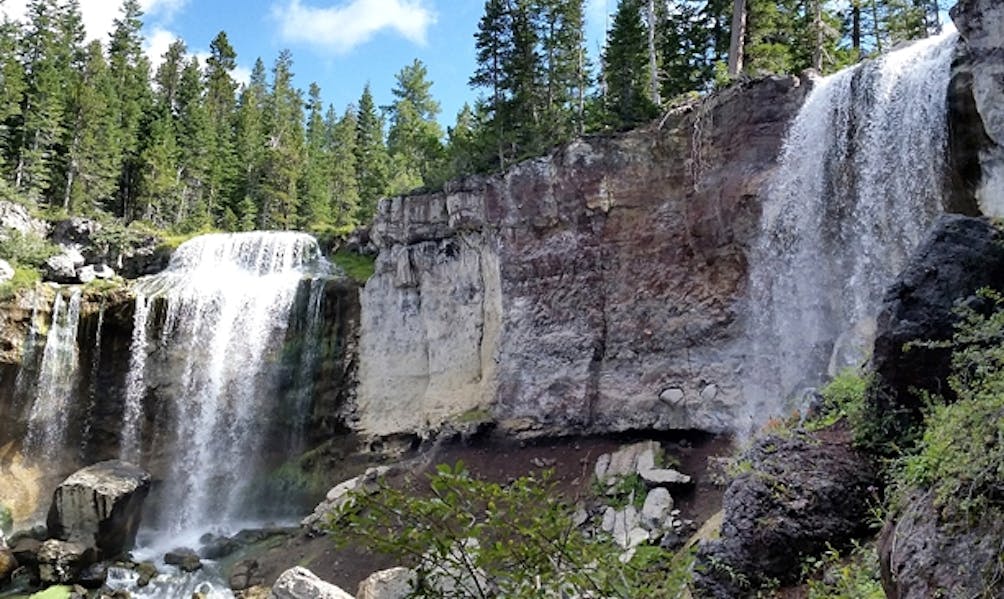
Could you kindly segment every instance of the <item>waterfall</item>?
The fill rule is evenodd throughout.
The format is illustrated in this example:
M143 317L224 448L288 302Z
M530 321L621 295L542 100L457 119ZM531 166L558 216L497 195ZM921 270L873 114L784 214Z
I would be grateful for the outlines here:
M869 349L880 298L942 207L947 147L947 93L957 34L953 31L912 44L874 61L863 63L818 81L790 129L777 172L768 185L759 235L750 258L750 322L751 372L745 389L747 418L753 427L798 406L798 391L817 385L828 372L863 361Z
M130 363L126 381L126 391L122 427L120 433L120 453L123 460L139 464L140 452L140 437L142 410L142 404L146 391L144 378L147 355L147 326L151 302L149 298L141 293L136 293L133 328L130 346Z
M80 456L82 461L87 462L86 447L94 422L94 412L98 398L98 377L100 370L100 361L105 312L106 306L103 299L99 308L89 377L88 400L81 429Z
M36 395L28 419L28 430L25 443L26 453L34 458L55 459L63 447L68 421L68 411L72 403L78 373L79 359L77 336L81 302L81 290L77 288L71 291L68 301L64 299L61 291L57 291L52 310L52 320L45 342L36 390Z
M160 365L174 382L157 391L170 407L164 412L170 421L157 424L174 432L169 471L163 487L161 523L176 531L207 526L240 516L242 495L255 472L256 460L262 452L264 429L281 395L275 387L272 364L278 360L300 281L324 263L314 238L300 233L257 232L201 236L179 246L166 271L139 282L133 341L133 359L130 370L128 433L123 432L123 452L137 453L143 444L138 423L142 400L147 391L144 372L152 366L142 358L154 334L146 324L152 302L162 298L166 305L159 341L165 364Z

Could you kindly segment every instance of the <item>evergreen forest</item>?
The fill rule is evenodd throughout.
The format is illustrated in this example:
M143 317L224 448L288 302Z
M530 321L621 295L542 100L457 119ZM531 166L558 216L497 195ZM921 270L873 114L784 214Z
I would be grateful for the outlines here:
M315 82L305 91L295 87L293 54L284 50L268 65L259 57L246 85L233 79L238 55L224 31L211 40L209 57L201 62L180 40L171 45L155 70L143 50L143 14L138 0L124 0L109 39L86 42L79 0L30 0L24 22L7 19L0 25L0 197L24 203L49 216L78 214L183 233L213 230L292 229L345 232L370 218L380 197L439 187L453 177L498 170L578 135L627 129L660 117L661 113L741 77L815 69L825 73L939 29L942 12L936 0L619 0L609 22L605 45L597 60L588 54L585 32L585 0L487 0L473 41L478 65L468 80L474 97L446 128L425 65L417 59L399 69L390 106L377 106L368 85L351 106L326 105Z

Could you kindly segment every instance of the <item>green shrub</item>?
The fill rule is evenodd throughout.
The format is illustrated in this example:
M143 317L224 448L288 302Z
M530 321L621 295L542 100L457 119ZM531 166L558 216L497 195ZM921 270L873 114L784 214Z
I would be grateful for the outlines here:
M531 598L552 596L653 597L678 597L689 582L694 554L686 551L675 555L658 547L640 548L626 564L619 561L622 551L608 537L589 537L574 525L573 509L556 494L550 473L520 477L505 485L476 479L459 463L453 467L442 465L428 479L428 490L397 489L382 483L374 493L357 492L353 502L332 518L329 527L340 542L395 557L415 567L418 582L411 597Z
M820 416L807 422L805 427L809 430L819 430L831 426L842 419L846 419L856 433L863 430L865 422L865 395L869 380L856 369L850 368L841 372L819 391L823 399L823 408Z
M36 268L28 267L16 266L13 278L4 283L0 284L0 300L6 300L13 296L22 289L26 289L32 287L41 280L41 274Z
M808 559L803 568L807 581L808 592L807 599L884 599L885 595L881 583L878 555L874 546L855 546L848 556L844 557L832 547L820 557Z
M7 260L16 266L38 268L42 266L47 259L59 253L59 248L41 236L30 233L24 233L14 230L9 230L4 238L0 238L0 257Z
M344 250L340 250L332 255L332 261L344 271L350 278L363 285L375 273L375 259L357 253Z
M958 400L948 405L943 401L932 401L916 453L902 458L897 478L900 487L915 486L929 487L934 490L936 504L946 516L978 516L990 508L1000 509L1004 504L1004 295L984 289L979 295L989 303L989 310L981 312L967 307L958 310L961 318L951 341L936 344L952 348L952 372L948 381Z

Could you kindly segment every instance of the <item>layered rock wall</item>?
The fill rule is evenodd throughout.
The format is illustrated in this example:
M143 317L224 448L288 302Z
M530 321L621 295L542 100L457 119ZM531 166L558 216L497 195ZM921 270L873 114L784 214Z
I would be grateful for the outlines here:
M464 179L437 193L382 201L371 236L380 249L376 272L362 292L358 426L366 434L420 433L446 424L490 418L512 433L539 434L661 428L727 429L733 426L740 397L740 313L747 275L746 250L755 235L761 189L776 160L788 124L801 105L806 89L796 78L773 78L745 84L673 113L651 127L612 137L585 138L560 147L545 157L518 164L502 175Z

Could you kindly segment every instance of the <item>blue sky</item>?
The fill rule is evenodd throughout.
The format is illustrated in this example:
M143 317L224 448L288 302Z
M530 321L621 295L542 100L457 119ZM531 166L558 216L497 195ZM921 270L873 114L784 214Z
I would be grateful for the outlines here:
M333 103L339 111L358 98L366 81L370 82L378 105L389 104L396 71L417 57L427 64L434 94L442 105L441 123L449 125L464 102L473 100L477 94L466 85L474 66L473 36L483 9L484 0L142 0L148 54L155 63L174 39L183 38L191 52L204 54L216 32L225 29L239 57L235 77L245 81L256 57L261 57L269 69L281 49L288 48L293 52L296 84L305 90L311 81L319 83L325 103ZM80 0L89 37L105 39L118 12L120 0ZM615 8L617 0L587 0L589 48L595 60L602 41L607 14ZM23 16L25 0L6 0L3 10L15 17Z

